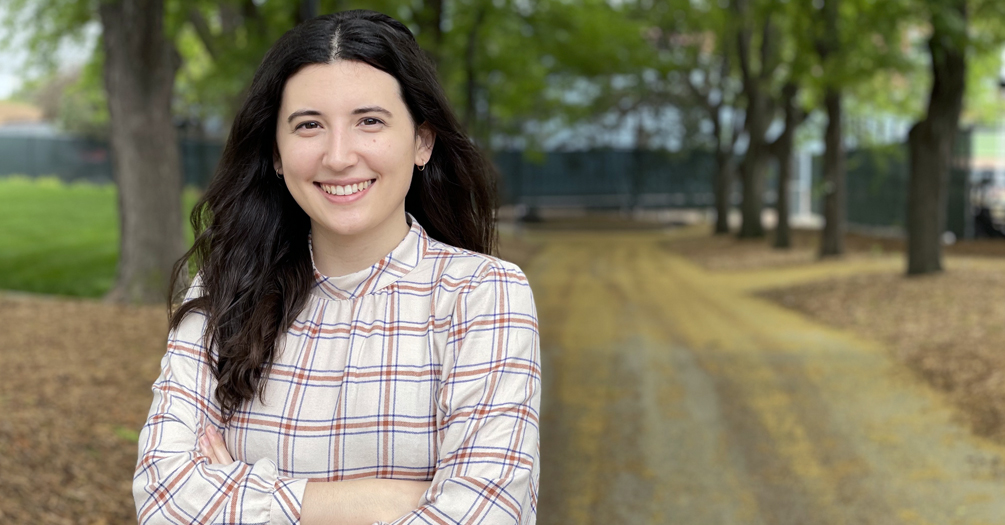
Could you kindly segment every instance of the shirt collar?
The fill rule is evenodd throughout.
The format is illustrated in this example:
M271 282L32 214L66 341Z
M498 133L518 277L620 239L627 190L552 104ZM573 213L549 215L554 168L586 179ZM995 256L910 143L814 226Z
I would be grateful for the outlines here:
M411 227L401 242L387 255L370 267L344 276L331 277L320 274L313 261L313 250L309 240L315 283L311 293L322 298L334 300L351 300L363 295L374 293L393 283L416 267L425 254L429 239L425 231L411 214L406 214Z

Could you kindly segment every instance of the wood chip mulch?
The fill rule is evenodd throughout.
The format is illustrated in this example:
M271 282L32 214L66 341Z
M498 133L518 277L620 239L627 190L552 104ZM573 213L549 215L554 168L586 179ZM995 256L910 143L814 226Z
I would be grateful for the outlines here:
M954 271L932 276L907 278L901 275L869 275L819 282L766 292L761 295L782 305L807 314L823 322L886 343L897 357L933 386L946 393L959 408L975 433L1005 443L1005 273L971 269L966 271Z
M137 434L144 421L152 399L150 388L159 371L159 361L165 350L166 328L166 308L149 307L131 308L92 301L0 294L0 524L20 524L101 525L137 523L131 493L131 480L137 457Z

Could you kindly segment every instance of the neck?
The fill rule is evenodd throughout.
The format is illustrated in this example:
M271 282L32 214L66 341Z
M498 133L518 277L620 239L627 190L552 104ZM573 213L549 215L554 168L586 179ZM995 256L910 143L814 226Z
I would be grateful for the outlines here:
M340 235L320 227L312 222L312 240L314 263L320 273L331 278L350 274L371 267L391 252L404 238L410 229L404 212L371 231L350 236Z

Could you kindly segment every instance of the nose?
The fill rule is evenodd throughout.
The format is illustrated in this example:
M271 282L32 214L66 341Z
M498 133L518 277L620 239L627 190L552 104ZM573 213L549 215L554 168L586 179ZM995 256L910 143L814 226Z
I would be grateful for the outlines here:
M356 164L358 160L358 156L352 134L346 131L336 129L330 135L330 142L322 160L324 166L336 172L341 172L351 167Z

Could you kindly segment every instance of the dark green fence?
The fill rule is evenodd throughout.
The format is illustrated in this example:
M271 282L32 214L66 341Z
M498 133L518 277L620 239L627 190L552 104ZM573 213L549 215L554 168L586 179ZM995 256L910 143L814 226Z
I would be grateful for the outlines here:
M906 222L909 175L909 151L906 145L895 145L849 151L846 160L847 218L850 225L885 228L903 228ZM969 238L973 236L973 217L969 199L970 189L970 170L966 168L970 150L970 133L960 132L955 149L956 157L950 176L947 198L947 218L946 229L952 232L959 238ZM822 158L817 156L813 159L814 181L813 211L819 213L822 207Z
M497 153L494 160L501 176L500 187L503 202L533 206L569 205L597 208L668 207L705 207L714 205L711 174L715 172L715 160L711 154L703 152L674 153L655 151L627 151L601 150L581 152L550 152L538 159L526 157L522 152L510 151Z
M73 137L14 137L0 136L0 175L18 174L32 176L45 176L54 175L67 182L77 181L108 182L114 180L111 162L111 152L107 141ZM189 139L181 139L179 145L185 184L203 188L211 176L222 151L223 144L219 142Z
M619 151L553 152L534 158L515 151L498 152L494 160L499 168L501 197L503 203L544 206L567 205L597 208L650 207L705 207L713 204L710 174L714 171L714 157L704 152L676 153L648 151ZM85 180L99 182L113 181L110 150L107 142L78 138L56 137L0 137L0 174L55 175L66 181ZM186 184L205 187L222 152L222 143L186 139L179 142Z
M534 157L515 150L499 152L493 157L500 173L499 185L502 203L530 206L573 206L593 208L704 208L714 206L712 180L715 169L714 155L701 151L683 152L597 150L582 152L551 152ZM902 227L905 221L908 172L907 151L905 145L852 151L847 154L848 221L855 226ZM110 151L106 142L77 138L55 137L0 137L0 174L55 175L67 181L88 180L97 182L113 180ZM223 143L183 139L179 143L186 184L205 187L222 152ZM969 202L969 172L962 168L953 168L947 204L948 219L947 228L959 237L970 237L973 222ZM813 209L819 213L821 160L815 157L813 164L814 180ZM965 166L969 148L969 134L961 133L957 146L957 166ZM767 184L765 205L774 203L775 178L773 169Z

